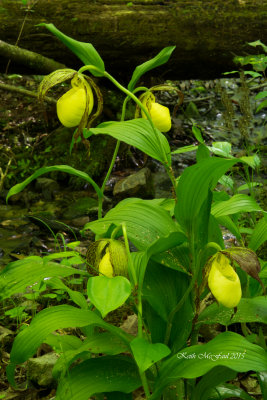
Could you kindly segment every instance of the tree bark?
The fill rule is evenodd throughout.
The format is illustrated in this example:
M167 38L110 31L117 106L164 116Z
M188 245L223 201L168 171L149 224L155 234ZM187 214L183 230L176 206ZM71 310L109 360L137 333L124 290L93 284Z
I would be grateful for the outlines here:
M176 45L176 49L167 65L154 71L152 75L159 74L164 78L169 77L173 79L202 78L216 78L223 72L233 69L233 55L253 54L259 49L252 49L245 43L257 40L266 41L267 33L267 0L134 0L130 3L125 0L40 0L27 4L33 8L29 11L23 7L20 0L0 0L0 38L11 44L15 44L22 24L23 28L20 38L19 46L39 53L73 68L79 68L82 64L69 50L44 28L36 25L43 22L52 23L64 33L78 40L92 43L105 61L107 71L128 77L136 66L152 57L165 46ZM3 57L0 64L3 65ZM27 18L23 25L26 14Z
M11 45L1 40L0 41L0 55L7 58L9 60L13 61L18 64L25 65L36 71L37 71L41 74L47 74L52 72L58 69L66 68L66 66L51 59L43 56L37 53L27 50L21 48L17 46Z

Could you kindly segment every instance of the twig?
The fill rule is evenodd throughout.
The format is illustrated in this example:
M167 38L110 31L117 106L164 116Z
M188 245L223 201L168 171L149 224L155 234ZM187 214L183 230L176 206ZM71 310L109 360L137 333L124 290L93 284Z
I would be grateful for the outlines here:
M2 83L0 83L0 89L11 91L13 91L29 96L37 98L38 96L38 94L34 92L14 86ZM58 102L53 98L45 96L44 99L45 101L56 104L54 103Z

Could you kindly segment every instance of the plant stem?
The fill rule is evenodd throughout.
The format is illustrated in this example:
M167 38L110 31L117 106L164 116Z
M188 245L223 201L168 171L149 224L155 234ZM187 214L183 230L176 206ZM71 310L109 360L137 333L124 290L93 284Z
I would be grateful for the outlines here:
M118 140L115 147L110 165L104 180L102 184L101 189L102 193L104 194L105 187L107 182L109 178L115 163L118 152L120 145L120 141ZM99 197L98 208L98 219L102 218L102 213L104 196L103 195L100 199Z
M168 322L166 331L165 335L164 344L168 344L172 327L172 322L176 313L180 310L186 300L193 288L196 280L197 278L197 274L195 273L191 280L190 284L185 292L183 296L179 302L173 309L169 315L168 318Z
M127 95L127 97L131 98L142 110L146 116L155 134L158 138L158 134L157 130L154 125L150 115L147 110L142 103L135 95L134 93L130 91L122 85L111 75L108 72L99 70L99 68L98 68L93 65L87 65L82 67L81 67L78 72L78 73L82 73L87 70L91 71L92 70L99 72L105 77L111 81L115 86ZM163 164L165 168L175 190L177 185L176 182L172 169L166 156L165 154L164 156L165 159Z

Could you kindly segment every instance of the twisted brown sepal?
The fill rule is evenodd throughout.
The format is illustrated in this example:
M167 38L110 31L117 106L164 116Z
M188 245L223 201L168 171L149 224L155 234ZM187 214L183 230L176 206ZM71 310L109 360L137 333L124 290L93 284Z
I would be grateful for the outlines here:
M259 277L259 273L261 269L260 263L257 256L255 252L250 249L245 248L241 247L233 247L225 250L221 251L225 256L230 257L231 260L236 262L240 267L242 269L249 275L260 283L261 287L262 285L264 295L266 295L266 290L263 283Z

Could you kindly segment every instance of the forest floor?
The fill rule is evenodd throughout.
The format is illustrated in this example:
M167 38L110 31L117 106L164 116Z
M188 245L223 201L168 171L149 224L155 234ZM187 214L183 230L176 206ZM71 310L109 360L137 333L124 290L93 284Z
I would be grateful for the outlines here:
M64 158L68 160L68 144L61 142L54 144L54 139L60 127L56 114L55 101L50 101L42 104L33 96L22 90L26 90L36 93L41 79L39 76L23 76L13 75L0 75L0 94L1 98L0 113L0 146L1 152L0 171L0 258L3 262L2 267L6 262L25 256L33 245L39 252L51 250L54 244L53 237L47 239L47 232L38 226L38 233L35 225L23 222L23 214L31 212L32 203L40 203L40 208L47 212L52 210L43 205L55 201L54 196L46 198L43 192L35 188L31 189L33 195L20 195L8 205L5 204L5 197L9 188L23 180L49 160L53 164L64 163ZM185 94L184 110L173 116L174 125L168 137L173 148L197 143L191 130L194 122L203 128L202 132L206 141L221 140L232 141L235 154L241 155L249 149L250 152L256 151L260 156L266 154L266 113L254 114L256 103L251 96L252 118L241 133L239 121L242 114L240 107L240 99L243 93L239 89L240 81L226 80L222 83L231 94L234 115L228 116L225 104L223 106L217 89L218 81L204 82L195 80L176 83ZM14 335L22 324L28 324L31 316L26 314L25 320L21 321L11 315L0 313L0 355L0 399L11 400L21 400L54 399L56 390L54 383L44 388L36 383L27 381L27 370L25 365L16 370L18 388L14 389L10 387L5 374L5 368L8 363ZM143 165L143 156L133 151L126 156L122 153L117 163L114 176L115 180L126 172L131 173ZM263 400L256 377L246 373L241 373L234 383L251 395L253 399ZM105 111L105 117L116 118L116 110L118 106L110 95L109 104ZM162 103L173 109L177 99L166 92L160 98ZM66 181L58 179L57 183L60 185L59 198L70 199L65 191ZM178 169L193 163L192 156L180 157ZM124 308L120 316L113 314L114 320L119 325L127 320L127 314ZM67 88L61 84L52 94L58 98ZM84 190L78 182L71 182L74 186L68 192ZM262 156L261 180L266 174L266 161ZM11 243L14 238L18 241L7 251L2 242ZM144 393L140 390L135 393L134 398L141 400ZM46 354L51 348L43 346L38 355ZM90 238L85 238L82 246L85 253ZM19 91L13 91L8 85L17 87ZM71 132L64 132L71 140ZM26 224L30 239L27 241ZM65 239L69 241L69 234L66 233ZM43 306L37 303L37 310ZM19 208L18 214L12 212ZM87 221L81 220L81 224Z

